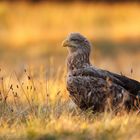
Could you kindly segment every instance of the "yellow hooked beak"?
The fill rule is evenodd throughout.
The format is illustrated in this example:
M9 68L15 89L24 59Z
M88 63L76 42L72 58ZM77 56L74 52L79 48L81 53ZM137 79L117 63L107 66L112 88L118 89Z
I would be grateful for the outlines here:
M63 47L68 47L69 45L69 41L67 39L63 41L62 44Z

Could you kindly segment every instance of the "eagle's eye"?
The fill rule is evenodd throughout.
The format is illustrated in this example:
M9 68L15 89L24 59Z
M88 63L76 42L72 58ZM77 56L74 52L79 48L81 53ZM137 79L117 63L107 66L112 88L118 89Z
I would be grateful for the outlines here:
M78 39L74 38L72 38L71 41L78 41Z

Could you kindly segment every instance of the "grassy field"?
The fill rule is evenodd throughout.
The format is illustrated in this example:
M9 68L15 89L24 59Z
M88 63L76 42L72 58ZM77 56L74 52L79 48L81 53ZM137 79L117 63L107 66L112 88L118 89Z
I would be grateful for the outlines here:
M87 139L92 140L93 138L101 140L110 140L114 139L118 140L134 140L139 139L140 135L139 132L140 126L140 122L139 115L137 115L137 112L115 116L114 116L113 112L109 113L93 114L89 111L83 112L77 108L69 98L65 86L65 78L66 72L61 68L54 70L52 64L50 64L52 68L50 72L47 73L47 77L45 77L45 71L40 68L38 72L39 74L36 78L35 73L29 69L23 70L23 74L20 79L16 72L14 72L9 76L7 78L1 77L0 82L1 82L0 103L0 140L13 139L45 140L66 139L84 140ZM1 69L1 74L3 71ZM55 73L54 75L53 70Z
M62 140L90 140L94 139L99 140L138 140L140 137L139 128L140 130L140 117L136 112L115 116L112 111L111 113L93 114L90 111L84 112L76 107L69 97L65 84L66 72L65 60L67 55L67 50L61 47L62 40L65 38L68 33L77 31L80 32L89 38L93 44L93 52L91 55L91 60L93 64L104 69L120 73L140 81L140 40L139 42L140 34L140 9L138 4L127 4L123 5L117 4L113 5L99 4L93 4L75 3L71 4L43 3L35 5L24 3L0 3L0 140L57 140L55 139Z

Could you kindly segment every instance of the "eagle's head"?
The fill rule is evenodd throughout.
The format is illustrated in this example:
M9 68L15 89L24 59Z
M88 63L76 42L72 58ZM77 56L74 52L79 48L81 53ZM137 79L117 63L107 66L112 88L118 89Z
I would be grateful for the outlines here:
M78 52L88 52L86 53L90 54L90 50L91 46L90 42L82 35L79 33L70 33L67 37L63 42L62 45L63 47L67 47L70 53L76 52L80 51Z

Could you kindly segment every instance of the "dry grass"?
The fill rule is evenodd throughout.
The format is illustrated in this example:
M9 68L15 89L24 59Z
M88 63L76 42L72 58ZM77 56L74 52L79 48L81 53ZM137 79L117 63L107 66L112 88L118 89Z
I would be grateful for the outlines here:
M65 69L60 66L56 68L58 58L49 61L49 67L27 67L27 70L22 69L19 74L16 72L12 72L8 74L8 70L2 69L0 74L1 78L0 82L1 88L0 87L1 94L0 109L0 139L39 139L37 140L44 139L94 139L92 138L99 139L129 139L134 140L139 138L140 118L135 114L136 113L122 116L114 116L111 114L107 114L93 115L89 112L85 113L74 107L69 98L65 86ZM130 66L134 67L134 72L130 77L136 77L139 81L139 70L140 68L138 59L140 55L131 57L123 54L118 57L120 58L112 60L110 59L98 59L101 57L96 58L96 63L103 68L110 69L118 72L120 67L123 71L127 70L127 75L130 74Z
M77 31L82 33L92 40L95 47L91 56L92 61L96 66L116 72L120 73L121 72L127 76L140 80L140 61L139 43L138 39L140 36L140 15L139 17L140 11L139 5L133 4L132 5L128 4L124 5L82 4L77 3L71 4L51 4L29 5L25 3L12 4L6 3L0 3L0 59L0 131L0 140L20 139L39 140L49 140L64 139L68 140L72 139L77 140L93 139L106 140L138 140L140 136L139 130L140 128L140 118L136 114L136 112L119 116L115 116L111 113L93 114L89 111L83 112L76 107L71 101L66 90L65 82L66 72L65 64L66 50L59 47L66 34L72 31Z
M92 140L93 138L101 140L105 139L109 140L113 139L134 140L139 139L140 135L139 133L140 125L140 121L139 116L136 115L137 112L121 115L123 116L115 116L111 113L95 114L94 115L89 111L83 112L76 107L71 101L68 96L65 86L65 78L66 74L65 69L61 68L57 68L53 67L54 63L53 60L50 65L52 69L49 71L42 67L41 68L37 68L38 72L37 73L30 67L25 70L22 70L22 74L20 76L15 72L13 72L9 75L3 77L5 72L2 68L1 73L0 104L0 135L0 139L4 140L7 139L34 139L36 140L49 139L53 140L58 139L73 139L77 140L86 139ZM113 69L113 65L108 60L104 60L104 63L98 63L104 67L103 64L106 63L110 64L110 69ZM134 72L133 76L138 78ZM117 63L117 59L115 62Z

